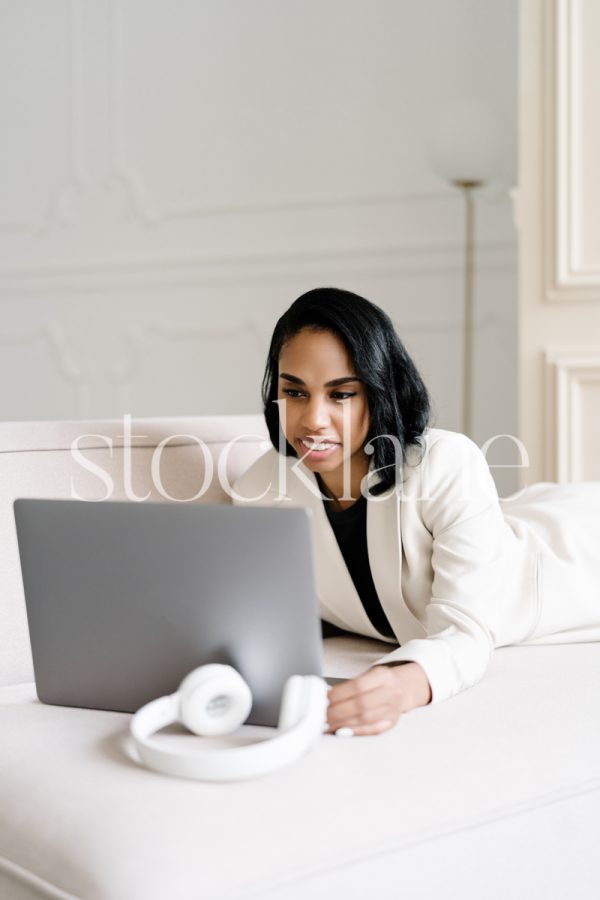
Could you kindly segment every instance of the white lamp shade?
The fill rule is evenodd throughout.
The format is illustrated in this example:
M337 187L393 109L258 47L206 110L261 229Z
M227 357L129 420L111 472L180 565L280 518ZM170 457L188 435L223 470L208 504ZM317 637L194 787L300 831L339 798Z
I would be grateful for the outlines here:
M464 181L487 182L500 170L505 141L500 123L492 111L478 101L470 99L462 99L452 102L441 109L433 119L428 138L428 153L431 164L435 171L448 182Z

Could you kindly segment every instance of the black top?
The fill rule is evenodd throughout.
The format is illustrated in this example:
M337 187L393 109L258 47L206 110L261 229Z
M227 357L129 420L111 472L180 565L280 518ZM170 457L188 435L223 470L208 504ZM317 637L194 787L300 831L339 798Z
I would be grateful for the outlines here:
M326 513L347 567L369 620L378 631L388 637L396 637L379 600L372 577L368 554L366 529L367 499L361 494L359 499L351 506L342 510L333 510L331 500L323 500ZM327 494L320 477L319 484L323 493Z

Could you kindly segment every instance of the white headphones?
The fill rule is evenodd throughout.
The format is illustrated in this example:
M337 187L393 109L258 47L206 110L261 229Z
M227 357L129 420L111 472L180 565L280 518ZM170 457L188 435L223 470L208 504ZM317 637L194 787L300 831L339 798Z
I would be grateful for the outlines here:
M210 664L199 667L186 676L175 693L152 701L136 712L131 721L130 729L140 758L148 767L165 774L212 781L238 780L259 776L293 761L309 749L323 733L327 721L328 685L322 678L312 675L305 676L293 675L286 682L283 692L276 737L241 747L189 751L165 747L152 736L163 727L179 721L196 734L206 736L227 734L238 728L248 717L253 702L250 689L240 674L229 665Z

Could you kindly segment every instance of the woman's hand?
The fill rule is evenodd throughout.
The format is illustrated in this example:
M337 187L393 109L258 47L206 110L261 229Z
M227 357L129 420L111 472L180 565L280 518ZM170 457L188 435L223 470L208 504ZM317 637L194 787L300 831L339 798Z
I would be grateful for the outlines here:
M402 714L414 708L428 704L431 700L431 689L424 671L418 663L410 662L399 665L378 664L357 677L330 688L328 692L329 705L327 711L328 734L333 734L339 728L351 728L356 736L379 734L393 727Z

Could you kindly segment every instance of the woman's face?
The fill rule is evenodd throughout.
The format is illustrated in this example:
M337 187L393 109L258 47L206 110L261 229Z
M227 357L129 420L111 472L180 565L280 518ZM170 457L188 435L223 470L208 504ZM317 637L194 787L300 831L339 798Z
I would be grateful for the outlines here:
M368 459L362 450L369 431L370 421L366 388L356 375L352 360L343 342L330 331L317 331L305 328L284 345L279 360L278 396L281 422L286 439L306 466L316 473L329 476L325 483L338 483L342 476L344 460L349 460L354 480L368 471ZM285 411L281 408L285 399Z

